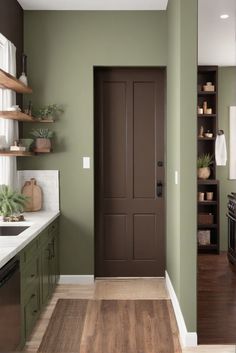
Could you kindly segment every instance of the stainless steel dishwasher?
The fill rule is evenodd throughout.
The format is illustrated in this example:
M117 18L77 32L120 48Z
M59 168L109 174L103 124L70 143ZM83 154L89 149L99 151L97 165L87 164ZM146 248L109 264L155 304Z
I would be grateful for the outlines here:
M20 278L19 261L17 257L16 257L11 260L3 267L0 270L0 353L12 352L16 351L20 343L21 314L20 305Z

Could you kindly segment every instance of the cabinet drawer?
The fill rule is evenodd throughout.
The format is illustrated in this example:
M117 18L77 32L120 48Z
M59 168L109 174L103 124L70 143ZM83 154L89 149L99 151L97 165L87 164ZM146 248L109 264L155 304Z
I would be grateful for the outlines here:
M29 285L38 283L39 279L39 270L40 272L39 265L39 256L36 256L36 257L32 259L24 266L23 266L21 274L22 286L23 291L27 290Z
M22 259L23 263L27 263L35 254L38 250L39 246L39 239L37 238L34 240L23 249L21 256L21 261Z
M27 339L30 335L40 312L40 297L39 286L35 286L33 290L29 291L28 297L27 295L24 302L24 314L25 338Z

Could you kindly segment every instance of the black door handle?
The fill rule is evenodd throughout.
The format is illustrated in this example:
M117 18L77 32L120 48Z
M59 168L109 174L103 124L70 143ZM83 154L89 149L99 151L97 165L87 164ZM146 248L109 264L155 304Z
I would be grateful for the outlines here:
M157 186L156 191L157 197L162 197L163 195L163 185L162 181L157 181Z

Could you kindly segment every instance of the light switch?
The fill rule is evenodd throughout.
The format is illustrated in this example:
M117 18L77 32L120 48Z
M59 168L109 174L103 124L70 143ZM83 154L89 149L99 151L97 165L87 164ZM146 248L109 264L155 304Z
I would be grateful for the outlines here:
M83 157L83 169L90 169L90 157Z
M175 184L178 185L178 178L179 180L178 175L178 171L175 171Z

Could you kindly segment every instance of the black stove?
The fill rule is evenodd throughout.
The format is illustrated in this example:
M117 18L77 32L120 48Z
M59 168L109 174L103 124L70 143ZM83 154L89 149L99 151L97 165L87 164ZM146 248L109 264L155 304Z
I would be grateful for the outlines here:
M228 258L231 263L236 264L236 193L232 193L228 195L228 202L227 206L228 210L227 216L228 220Z
M228 195L228 202L227 206L228 210L228 214L235 218L236 220L236 193L232 193Z

